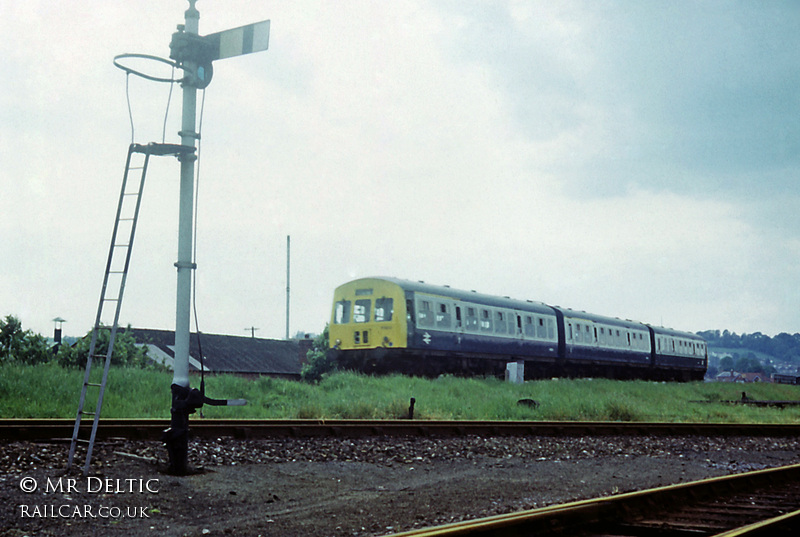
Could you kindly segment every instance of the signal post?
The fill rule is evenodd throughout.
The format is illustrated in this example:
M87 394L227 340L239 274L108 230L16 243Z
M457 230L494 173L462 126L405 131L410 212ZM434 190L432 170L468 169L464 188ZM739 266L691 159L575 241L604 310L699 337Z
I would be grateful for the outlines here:
M245 400L216 400L205 397L203 384L200 389L191 389L189 377L189 358L192 290L192 271L197 269L193 256L194 185L196 156L194 150L200 135L196 130L197 90L207 88L213 75L213 61L268 49L270 21L265 21L204 36L199 35L199 13L196 7L197 0L188 0L190 5L185 14L185 21L172 36L170 57L185 74L181 81L183 96L182 104L181 145L191 147L191 151L181 151L178 238L177 279L174 375L171 387L172 398L170 426L163 435L169 455L169 472L184 475L188 470L188 450L189 416L204 404L219 405L243 405Z

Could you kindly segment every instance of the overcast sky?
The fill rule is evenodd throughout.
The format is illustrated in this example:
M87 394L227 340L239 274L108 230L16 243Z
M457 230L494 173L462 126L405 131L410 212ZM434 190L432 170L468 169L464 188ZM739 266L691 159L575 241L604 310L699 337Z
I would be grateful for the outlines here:
M201 35L270 18L269 51L215 62L215 75L205 94L198 192L197 311L202 332L243 335L254 326L258 337L282 338L285 330L286 236L291 235L291 331L320 332L328 320L333 288L356 277L384 275L526 299L692 331L722 329L750 333L800 332L800 190L797 185L800 160L800 6L797 2L673 1L364 2L199 0ZM0 316L17 315L25 327L50 336L56 315L66 319L65 334L85 335L94 321L131 129L126 101L126 75L111 62L118 53L140 53L169 57L169 40L189 4L184 0L0 0ZM121 316L122 324L174 330L179 163L166 156L151 163ZM136 143L179 142L181 89L175 85L165 125L170 84L128 79ZM166 65L136 64L153 74L171 75Z

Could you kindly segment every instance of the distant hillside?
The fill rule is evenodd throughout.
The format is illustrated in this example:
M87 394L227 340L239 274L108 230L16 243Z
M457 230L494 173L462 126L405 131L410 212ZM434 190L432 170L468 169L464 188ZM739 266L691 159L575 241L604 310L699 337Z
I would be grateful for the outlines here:
M731 354L745 355L751 352L760 359L771 359L778 362L796 364L800 365L800 333L793 334L781 333L774 337L770 337L758 332L751 334L738 335L734 332L715 330L710 330L697 333L707 341L712 352L723 352Z

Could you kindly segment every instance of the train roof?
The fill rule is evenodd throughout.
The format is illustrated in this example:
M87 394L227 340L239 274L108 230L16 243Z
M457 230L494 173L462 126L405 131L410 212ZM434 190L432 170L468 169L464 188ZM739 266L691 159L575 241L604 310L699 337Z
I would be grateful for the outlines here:
M660 327L650 325L653 330L655 334L671 336L679 337L701 341L705 341L704 338L694 333L681 331L670 328Z
M589 313L583 311L573 310L568 308L556 307L556 309L560 310L566 318L578 319L630 328L645 330L647 329L646 324L638 321L630 320L624 320L619 318Z
M405 291L418 292L495 307L501 307L539 313L554 314L559 311L568 317L632 328L642 328L651 327L657 334L688 338L704 341L703 338L693 333L676 330L670 328L658 327L643 322L600 315L558 306L553 306L537 301L515 299L508 297L501 297L470 291L455 289L447 285L437 285L429 284L423 281L412 281L393 277L375 276L350 281L343 285L355 284L356 282L370 280L378 280L392 283L397 285Z
M405 291L418 292L469 302L473 302L494 307L501 307L539 313L556 314L553 308L541 302L521 300L508 297L501 297L470 291L456 289L446 285L435 285L426 283L422 281L413 281L390 277L372 277L363 280L381 280L396 284Z

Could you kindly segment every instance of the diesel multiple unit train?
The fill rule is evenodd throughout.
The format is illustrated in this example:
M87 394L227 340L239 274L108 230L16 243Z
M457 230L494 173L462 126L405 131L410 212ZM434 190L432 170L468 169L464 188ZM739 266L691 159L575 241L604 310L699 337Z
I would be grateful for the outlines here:
M598 377L687 381L703 379L707 366L707 343L695 334L528 301L518 300L391 278L377 277L360 279L343 284L336 289L329 332L331 350L343 367L373 373L400 372L413 375L432 376L445 373L459 375L501 375L509 362L524 362L525 378L574 377Z

